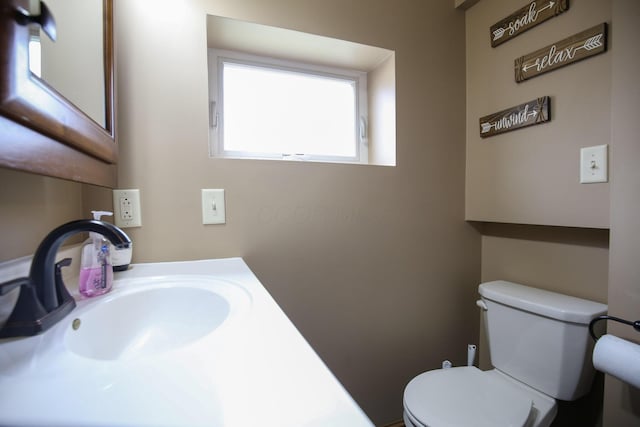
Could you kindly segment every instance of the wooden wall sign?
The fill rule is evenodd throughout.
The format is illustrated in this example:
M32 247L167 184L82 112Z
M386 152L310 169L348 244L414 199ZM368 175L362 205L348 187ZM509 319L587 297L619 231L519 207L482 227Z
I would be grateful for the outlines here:
M495 47L519 35L533 27L568 10L569 4L569 0L534 0L527 5L490 27L491 46Z
M524 56L516 59L514 64L515 70L515 78L516 82L520 82L544 73L601 53L606 51L607 24L603 23L574 35L568 38Z
M517 106L506 109L479 119L480 129L480 136L484 138L529 126L540 124L550 120L550 105L549 96L545 96Z

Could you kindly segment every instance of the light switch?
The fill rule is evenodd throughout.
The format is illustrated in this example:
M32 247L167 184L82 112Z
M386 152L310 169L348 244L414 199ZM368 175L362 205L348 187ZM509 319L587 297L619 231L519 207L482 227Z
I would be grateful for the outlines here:
M202 220L203 224L222 224L226 223L224 189L202 189Z
M597 183L608 182L608 166L607 145L601 145L599 146L587 147L581 149L580 160L580 183Z

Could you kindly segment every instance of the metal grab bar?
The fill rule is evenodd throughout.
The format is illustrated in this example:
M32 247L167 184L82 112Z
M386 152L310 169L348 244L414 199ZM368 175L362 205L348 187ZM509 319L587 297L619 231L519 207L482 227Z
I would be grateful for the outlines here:
M598 341L598 337L595 336L594 329L594 325L599 321L606 320L610 320L625 324L633 327L636 331L640 332L640 320L631 321L616 317L607 315L602 315L597 317L590 321L589 326L589 332L594 341Z

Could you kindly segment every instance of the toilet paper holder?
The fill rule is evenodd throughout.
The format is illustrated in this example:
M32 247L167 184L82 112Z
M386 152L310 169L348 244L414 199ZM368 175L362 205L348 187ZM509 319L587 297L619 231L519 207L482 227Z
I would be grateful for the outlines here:
M631 321L613 316L606 315L602 315L597 317L590 321L589 326L589 332L594 341L598 340L594 332L594 325L598 322L604 320L610 320L625 324L633 327L636 331L640 332L640 320Z

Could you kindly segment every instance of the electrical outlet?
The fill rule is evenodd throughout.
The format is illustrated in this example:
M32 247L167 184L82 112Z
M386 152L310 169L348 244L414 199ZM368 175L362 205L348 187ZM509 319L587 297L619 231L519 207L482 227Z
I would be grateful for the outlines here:
M133 220L133 214L132 205L131 201L129 197L120 197L119 202L120 200L120 218L124 221L129 221Z
M138 189L128 189L124 190L113 190L113 200L115 225L121 228L138 227L142 226L141 219L140 197Z

